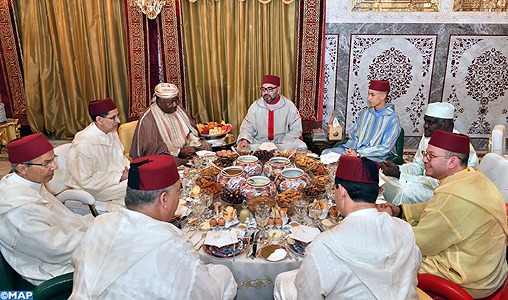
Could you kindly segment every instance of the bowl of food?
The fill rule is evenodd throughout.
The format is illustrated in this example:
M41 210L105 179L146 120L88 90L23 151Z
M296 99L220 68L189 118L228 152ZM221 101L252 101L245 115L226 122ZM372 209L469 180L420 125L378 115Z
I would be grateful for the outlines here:
M220 122L206 122L208 123L198 124L197 123L197 127L200 134L205 140L212 140L221 139L225 137L227 133L229 133L232 129L232 125L228 123L227 125L225 122L218 123Z

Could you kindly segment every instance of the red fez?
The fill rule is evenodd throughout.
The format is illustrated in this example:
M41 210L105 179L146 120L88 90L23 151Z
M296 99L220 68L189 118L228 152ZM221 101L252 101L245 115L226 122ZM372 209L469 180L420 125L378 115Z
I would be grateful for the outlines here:
M352 156L341 155L338 164L336 172L336 177L338 178L355 182L371 184L379 184L379 164L372 161L364 158L360 158Z
M17 164L29 161L34 159L54 149L53 147L48 141L42 133L38 133L16 139L12 141L7 144L7 149L10 163Z
M176 183L180 179L174 158L169 155L152 155L137 158L131 162L129 171L128 184L129 187L134 189L147 191L164 189Z
M369 89L384 92L389 92L390 90L390 85L388 81L384 80L373 80L370 82Z
M89 112L90 116L95 116L106 113L117 108L115 104L110 98L106 98L106 99L99 100L95 100L89 103Z
M280 86L280 78L276 76L270 75L266 75L263 77L263 81L262 84L272 84L278 86Z
M428 144L442 149L453 152L457 153L468 154L470 153L470 138L466 135L447 132L439 130L435 130Z

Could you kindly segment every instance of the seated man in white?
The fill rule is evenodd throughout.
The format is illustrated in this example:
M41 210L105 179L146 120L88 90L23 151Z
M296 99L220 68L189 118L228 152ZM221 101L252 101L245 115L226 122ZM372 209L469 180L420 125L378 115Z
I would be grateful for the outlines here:
M275 299L376 299L416 299L417 274L421 261L421 254L416 244L415 237L410 226L385 213L378 212L375 205L379 190L378 183L378 169L377 164L367 159L342 155L339 160L335 180L335 199L338 209L345 217L341 223L318 236L306 249L304 261L299 269L279 274L275 281Z
M181 231L169 222L173 218L178 205L181 191L179 176L174 158L168 155L152 155L133 160L129 171L128 186L125 201L127 208L122 208L116 212L98 216L74 254L72 261L75 268L72 299L234 299L237 286L232 274L226 266L218 265L204 265L190 241L182 237Z
M427 202L434 194L434 190L439 184L439 180L430 176L426 176L425 171L422 152L426 150L430 139L435 130L458 133L454 128L454 108L452 104L443 102L435 102L428 105L424 118L424 133L414 157L413 162L405 164L399 167L389 160L382 163L381 168L383 172L380 176L386 183L383 187L384 191L383 195L387 201L394 203L395 205ZM472 145L470 145L470 152L468 162L468 166L475 167L477 162L477 155Z
M84 190L90 193L96 199L95 206L100 211L114 211L124 206L124 200L127 180L129 160L124 156L124 149L117 132L120 121L118 109L110 98L89 102L89 113L93 122L83 130L77 133L68 151L66 160L68 177L65 184L73 188Z
M301 117L297 108L294 103L281 94L280 78L272 75L264 75L261 90L262 97L256 100L250 107L241 125L237 141L239 150L247 148L254 151L262 144L266 142L273 143L279 150L300 149L307 149L307 145L299 138L302 136L302 126Z
M14 173L7 174L0 181L0 249L3 256L12 268L25 279L34 285L38 285L47 280L74 271L71 262L71 258L75 248L94 219L91 215L83 216L75 214L66 207L57 199L47 191L44 185L52 179L57 168L56 157L52 146L41 133L16 139L7 144L7 148Z

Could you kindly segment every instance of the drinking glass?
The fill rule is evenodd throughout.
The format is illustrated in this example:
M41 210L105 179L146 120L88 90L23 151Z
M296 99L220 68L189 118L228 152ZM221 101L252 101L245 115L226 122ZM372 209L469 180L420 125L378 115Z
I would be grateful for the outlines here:
M307 214L307 212L308 202L301 198L297 200L296 200L294 204L295 210L298 220L299 223L303 225L304 225L304 219Z
M260 231L260 238L263 239L266 237L266 226L268 222L268 220L270 216L270 206L266 204L258 204L260 205L256 206L256 211L255 215L257 224Z
M322 211L323 209L320 207L318 208L312 205L309 205L309 216L312 220L312 224L315 228L318 225L317 220L321 217Z

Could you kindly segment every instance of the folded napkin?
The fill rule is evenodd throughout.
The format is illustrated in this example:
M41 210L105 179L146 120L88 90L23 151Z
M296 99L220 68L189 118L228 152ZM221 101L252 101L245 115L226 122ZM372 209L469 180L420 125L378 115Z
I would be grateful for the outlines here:
M274 143L270 142L263 142L258 148L258 150L265 150L267 151L276 150L278 149L276 145Z
M328 152L330 153L322 154L321 153L320 159L323 164L329 164L334 163L338 161L340 157L340 154L333 152Z
M209 155L214 156L216 155L215 152L210 151L206 150L199 150L201 151L197 151L196 154L197 155L201 157L203 156L207 156Z
M271 254L269 256L267 259L267 260L272 261L279 261L285 258L287 254L286 250L280 248L276 250Z
M291 238L302 242L307 243L311 242L316 236L320 234L320 230L317 228L307 226L303 225L300 225L295 228L291 229L291 234L288 236Z
M219 247L223 247L229 245L235 244L239 241L238 237L243 238L244 232L240 230L236 229L232 229L227 231L208 231L204 243L206 245Z

